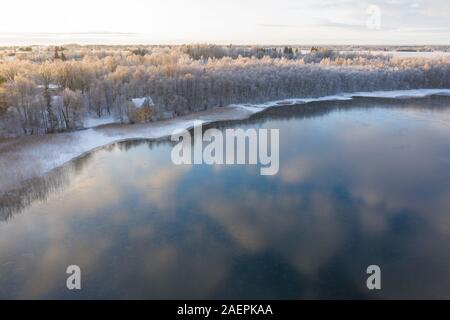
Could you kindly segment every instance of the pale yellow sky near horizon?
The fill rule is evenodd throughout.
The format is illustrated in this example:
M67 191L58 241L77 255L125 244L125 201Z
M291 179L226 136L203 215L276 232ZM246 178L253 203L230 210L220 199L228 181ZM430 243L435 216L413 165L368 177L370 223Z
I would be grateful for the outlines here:
M204 42L229 44L326 44L450 44L450 7L448 0L416 0L412 1L398 0L367 1L347 0L229 0L225 1L211 0L126 0L78 0L74 2L51 0L14 0L1 4L0 37L0 44L104 43L118 44L123 43L147 43L152 44ZM380 29L369 28L366 23L369 17L368 8L375 5L380 11Z

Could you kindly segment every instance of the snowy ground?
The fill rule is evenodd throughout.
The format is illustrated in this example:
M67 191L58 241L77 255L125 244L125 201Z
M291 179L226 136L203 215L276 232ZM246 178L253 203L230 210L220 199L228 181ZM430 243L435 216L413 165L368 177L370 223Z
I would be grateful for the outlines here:
M138 139L156 139L169 136L175 131L192 128L195 120L205 123L226 120L236 120L245 119L256 113L261 112L268 108L284 105L303 104L316 101L326 101L349 100L355 97L400 98L415 98L433 95L450 95L450 89L420 89L416 90L385 91L348 93L317 98L279 100L260 104L238 104L223 108L219 108L192 114L188 116L146 124L130 125L118 125L100 126L112 122L111 119L88 120L85 124L90 129L74 132L40 136L34 136L0 141L0 195L17 188L25 181L34 177L41 176L71 160L97 148L120 141Z
M100 117L90 116L85 119L83 124L84 128L94 128L103 125L115 123L117 123L119 122L113 118L115 117L111 116Z

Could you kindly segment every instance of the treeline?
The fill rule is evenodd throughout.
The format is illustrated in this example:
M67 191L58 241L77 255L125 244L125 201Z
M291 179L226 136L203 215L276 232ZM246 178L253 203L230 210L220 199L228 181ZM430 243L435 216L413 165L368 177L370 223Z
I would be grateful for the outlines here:
M129 49L112 47L87 50L83 47L65 48L45 59L19 59L12 61L0 61L0 135L5 136L41 134L82 128L85 117L110 115L123 122L130 121L130 99L150 96L154 103L151 120L177 116L200 110L237 103L255 102L296 97L313 97L346 92L422 88L450 88L450 62L448 58L425 59L421 58L396 58L388 56L337 52L315 48L307 53L290 48L226 47L194 45L189 46L134 48ZM60 58L64 51L64 59Z

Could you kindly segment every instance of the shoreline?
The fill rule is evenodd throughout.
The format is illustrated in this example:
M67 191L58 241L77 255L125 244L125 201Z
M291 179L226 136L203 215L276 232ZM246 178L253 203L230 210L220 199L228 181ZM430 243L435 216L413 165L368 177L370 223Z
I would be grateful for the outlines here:
M406 99L423 98L434 95L441 96L450 96L450 89L414 89L410 90L401 90L345 93L315 98L300 98L276 100L258 104L234 104L226 107L211 109L172 119L149 123L131 125L109 124L77 131L38 136L29 136L10 139L0 140L0 175L2 179L0 186L0 196L20 187L26 181L44 176L49 172L89 153L115 143L133 140L161 140L167 138L175 131L192 129L195 121L199 121L203 124L209 124L222 121L244 120L269 108L293 105L302 105L314 102L353 100L358 97L369 98Z

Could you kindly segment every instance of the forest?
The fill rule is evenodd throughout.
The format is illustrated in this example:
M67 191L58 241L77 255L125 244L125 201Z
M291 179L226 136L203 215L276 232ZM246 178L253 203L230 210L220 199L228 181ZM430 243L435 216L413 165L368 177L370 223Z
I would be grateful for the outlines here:
M450 88L450 60L448 56L402 58L390 55L342 51L315 47L305 50L289 47L239 47L196 44L173 46L86 46L72 45L52 47L0 47L0 137L8 137L43 134L82 129L86 118L111 117L122 123L146 122L175 117L198 111L240 103L254 103L289 98L316 97L347 92L427 88ZM133 104L132 99L149 97L143 109Z

